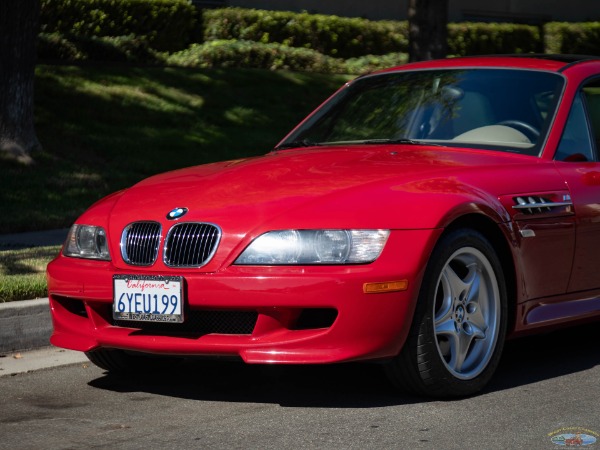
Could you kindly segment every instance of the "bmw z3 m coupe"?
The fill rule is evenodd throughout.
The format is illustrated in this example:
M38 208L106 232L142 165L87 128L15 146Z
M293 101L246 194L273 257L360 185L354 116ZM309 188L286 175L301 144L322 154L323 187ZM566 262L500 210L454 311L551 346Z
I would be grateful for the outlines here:
M600 319L600 58L530 55L462 58L415 63L362 76L344 85L264 156L208 164L157 175L99 201L76 220L59 256L49 264L47 272L53 324L52 345L84 352L94 364L112 373L151 370L174 359L194 356L238 358L250 364L318 364L357 361L380 361L395 386L424 396L451 397L470 395L485 387L499 363L505 339Z

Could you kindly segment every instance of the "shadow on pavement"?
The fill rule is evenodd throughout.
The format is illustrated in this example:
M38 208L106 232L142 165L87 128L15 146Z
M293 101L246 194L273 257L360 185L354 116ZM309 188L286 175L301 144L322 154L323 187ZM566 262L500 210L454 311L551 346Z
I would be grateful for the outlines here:
M396 392L387 380L380 365L351 363L322 366L258 366L226 361L188 360L164 374L122 377L107 374L90 382L90 386L117 392L144 392L195 400L255 403L274 403L289 407L362 408L381 407L431 401ZM482 394L510 389L586 370L600 364L600 354L597 344L600 340L600 328L597 323L536 336L523 338L508 342L499 368L491 382Z
M506 343L501 364L487 390L492 391L502 390L522 386L587 370L600 364L600 323L596 322L539 335L513 340Z
M322 366L271 366L249 365L239 362L223 362L191 360L181 365L174 373L134 378L108 375L94 380L89 383L93 387L119 392L144 392L195 400L252 403L273 403L288 407L335 408L367 408L421 402L422 399L396 394L385 377L381 366L376 364L341 364Z

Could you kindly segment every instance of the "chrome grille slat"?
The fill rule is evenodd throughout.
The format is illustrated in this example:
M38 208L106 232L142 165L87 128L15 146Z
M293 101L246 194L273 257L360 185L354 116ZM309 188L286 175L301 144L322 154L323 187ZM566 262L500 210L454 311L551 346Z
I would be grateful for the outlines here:
M183 251L184 256L183 257L182 262L184 262L184 264L190 260L191 247L196 241L194 238L194 231L193 227L189 224L187 224L186 229L186 233L184 234L185 238L184 239L191 245L184 246Z
M144 221L133 223L127 226L122 233L121 242L121 252L124 261L130 265L147 266L154 264L157 258L159 249L161 234L161 225L157 222Z
M168 239L168 247L164 249L166 253L170 248L171 250L172 259L179 260L182 258L180 257L181 251L181 240L180 236L183 231L183 225L178 227L180 229L172 229L170 233L170 239Z
M221 234L220 230L215 224L188 222L177 224L172 227L168 234L165 244L164 255L164 264L171 267L200 267L204 265L211 259L215 252L219 242Z
M203 226L200 233L201 234L201 238L197 241L197 247L199 247L199 251L203 251L201 256L203 259L206 258L206 251L207 243L209 239L209 231L207 227Z

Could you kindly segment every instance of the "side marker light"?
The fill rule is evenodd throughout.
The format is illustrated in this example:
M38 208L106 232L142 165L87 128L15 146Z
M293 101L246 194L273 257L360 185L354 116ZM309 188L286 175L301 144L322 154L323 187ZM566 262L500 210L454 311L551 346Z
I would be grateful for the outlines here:
M368 283L363 284L363 292L368 294L404 291L408 289L408 280L401 280L397 281L384 282Z

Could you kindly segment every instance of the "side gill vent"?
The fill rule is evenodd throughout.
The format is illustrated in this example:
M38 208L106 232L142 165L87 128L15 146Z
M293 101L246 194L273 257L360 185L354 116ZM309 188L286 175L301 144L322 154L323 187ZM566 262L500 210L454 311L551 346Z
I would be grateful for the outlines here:
M530 215L557 212L557 209L564 209L573 205L569 195L563 195L563 201L556 202L541 196L520 196L514 198L515 204L512 208L519 210L521 213Z
M538 214L546 212L551 212L552 210L550 206L545 206L546 204L551 203L550 200L542 197L534 196L528 196L526 197L517 197L514 199L517 204L513 207L522 211L520 212L531 214Z

